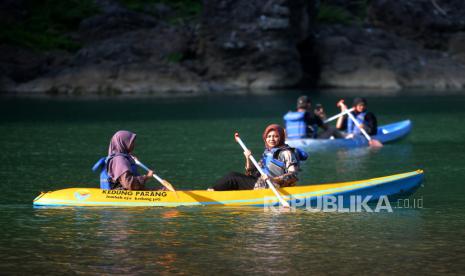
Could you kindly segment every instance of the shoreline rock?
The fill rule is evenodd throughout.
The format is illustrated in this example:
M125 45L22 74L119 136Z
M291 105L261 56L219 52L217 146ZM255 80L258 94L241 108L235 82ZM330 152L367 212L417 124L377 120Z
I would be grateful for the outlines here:
M318 45L321 67L320 83L321 87L345 88L373 88L395 90L414 88L437 89L450 89L459 90L465 88L465 64L457 59L451 58L449 54L436 50L424 49L416 43L379 29L341 26L339 27L332 26L320 29ZM340 50L342 44L344 49Z

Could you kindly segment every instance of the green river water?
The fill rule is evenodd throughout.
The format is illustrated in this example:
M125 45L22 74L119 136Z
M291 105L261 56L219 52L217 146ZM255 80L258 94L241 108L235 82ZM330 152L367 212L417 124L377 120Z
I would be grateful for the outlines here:
M300 184L313 184L370 178L421 169L425 170L425 183L405 204L393 203L394 212L369 213L311 212L304 209L293 212L265 212L260 208L195 207L165 208L33 208L32 201L40 192L70 187L98 187L98 176L90 170L95 161L106 154L109 140L115 131L122 129L130 130L138 134L135 153L144 162L179 189L205 189L229 170L243 170L243 153L233 139L234 132L238 130L257 158L262 150L261 132L270 123L282 123L282 115L294 106L298 92L275 92L271 95L249 95L245 94L191 97L173 99L139 98L28 98L0 97L0 223L2 234L0 238L0 275L82 275L227 274L392 274L463 274L465 270L465 96L430 96L368 97L370 110L376 112L380 125L409 118L413 121L413 130L407 138L377 150L366 148L311 153L300 175ZM329 114L335 114L337 97L316 95L313 100L324 104Z

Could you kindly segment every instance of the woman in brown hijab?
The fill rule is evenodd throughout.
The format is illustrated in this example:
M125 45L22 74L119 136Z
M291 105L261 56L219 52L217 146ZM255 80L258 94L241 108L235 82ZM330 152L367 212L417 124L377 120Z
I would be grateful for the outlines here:
M266 128L262 136L264 141L265 149L263 156L259 163L267 176L260 176L260 174L250 161L249 157L251 154L250 150L243 153L246 159L245 170L245 174L234 172L230 173L218 180L210 190L220 191L231 190L241 190L260 189L267 188L266 181L269 178L276 186L281 187L294 186L298 179L297 174L299 170L298 163L299 163L294 150L284 143L285 139L284 129L280 126L276 124L272 124Z
M153 174L153 171L148 171L147 175L137 175L137 167L132 155L135 145L136 134L124 130L120 130L115 133L111 139L108 151L107 168L111 184L111 189L136 190L146 190L145 184L148 179L152 178Z

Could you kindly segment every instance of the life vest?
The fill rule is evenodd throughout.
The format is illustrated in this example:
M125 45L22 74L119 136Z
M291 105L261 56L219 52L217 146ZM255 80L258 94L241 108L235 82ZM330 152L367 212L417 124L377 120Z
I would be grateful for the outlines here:
M274 177L282 175L287 172L287 168L285 162L279 160L279 154L284 150L290 150L296 159L298 166L300 161L304 161L308 158L308 154L304 151L298 148L292 148L286 145L283 147L277 148L273 148L270 150L266 149L263 154L262 158L262 162L264 166L263 171L269 176Z
M316 124L309 126L307 124L305 121L305 112L297 112L289 111L284 117L286 128L286 134L289 139L293 139L304 138L309 137L308 132L309 128L312 130L312 134L310 137L315 138L317 137L318 127Z
M347 118L347 133L360 134L361 132L360 130L350 118ZM355 119L357 120L359 124L365 124L365 118L366 112L363 112L356 115L354 115Z
M131 171L134 175L138 175L137 170L137 166L134 161L129 155L121 153L117 153L119 154L113 154L109 156L100 158L94 165L92 168L93 171L96 172L100 169L100 188L105 190L109 190L114 189L117 183L112 183L111 178L108 173L108 168L107 168L110 160L116 156L123 156L128 159L131 165Z

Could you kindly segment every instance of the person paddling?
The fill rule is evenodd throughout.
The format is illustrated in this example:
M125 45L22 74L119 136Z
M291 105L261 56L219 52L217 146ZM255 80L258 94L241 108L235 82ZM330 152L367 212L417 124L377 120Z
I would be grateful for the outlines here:
M94 167L94 171L97 167L102 169L101 178L101 189L134 190L152 190L145 187L145 183L153 176L153 171L149 170L146 175L138 175L137 168L134 155L132 155L135 147L136 134L125 130L120 130L115 133L111 139L108 151L108 156L98 161Z
M317 137L319 139L323 139L336 138L336 139L340 138L344 138L344 136L336 127L328 125L325 121L327 120L327 116L325 111L323 105L319 103L318 102L315 106L314 112L315 116L319 117L324 124L323 131L319 131Z
M315 106L314 110L314 114L320 118L323 122L327 119L327 115L322 104L318 103Z
M311 103L310 99L306 96L300 96L297 100L297 106L296 111L290 111L285 114L284 117L286 129L286 134L288 139L311 138L317 138L318 127L323 127L323 123L321 119L311 112Z
M300 96L297 100L297 107L296 111L290 111L285 114L284 118L286 125L286 134L288 139L315 138L323 139L327 139L331 137L338 138L343 138L343 135L335 128L327 125L323 121L312 109L312 105L310 99L306 96Z
M352 113L362 128L366 131L368 135L372 136L377 134L377 119L375 115L371 112L367 111L367 99L358 97L353 100L353 104L354 110ZM352 138L356 135L361 135L361 131L359 127L355 126L357 125L345 115L340 117L336 123L336 127L340 130L346 131L345 138ZM344 103L344 99L338 102L337 106L341 108L341 112L347 109L346 105Z
M214 186L208 190L212 191L241 190L262 189L267 187L266 180L269 179L278 187L283 187L294 186L298 180L299 165L299 161L307 159L303 152L300 152L284 143L285 139L284 129L280 126L276 124L271 124L265 130L262 136L265 146L263 157L260 161L259 164L266 174L265 176L260 176L260 174L250 161L251 151L245 151L244 155L246 159L245 170L245 174L236 172L232 172L217 180Z

